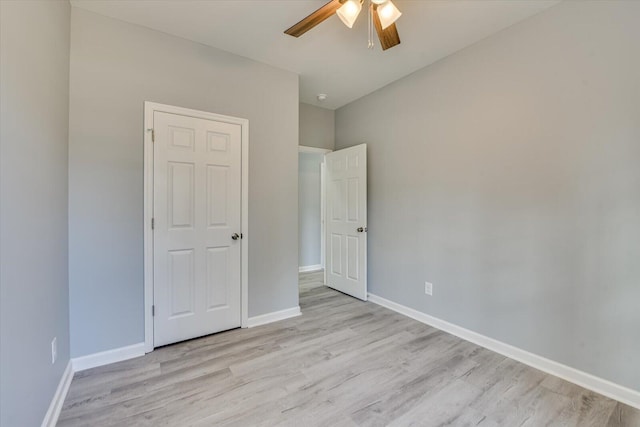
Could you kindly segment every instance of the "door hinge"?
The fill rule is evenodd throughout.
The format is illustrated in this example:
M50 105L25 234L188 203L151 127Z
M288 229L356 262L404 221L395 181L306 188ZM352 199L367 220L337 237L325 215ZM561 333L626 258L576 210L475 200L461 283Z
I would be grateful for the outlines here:
M155 132L153 128L150 128L146 130L151 132L151 136L152 142L155 142Z
M153 230L155 227L155 220L153 217L151 220L151 229Z
M152 316L155 316L155 305L152 305L152 311L151 309L152 313Z

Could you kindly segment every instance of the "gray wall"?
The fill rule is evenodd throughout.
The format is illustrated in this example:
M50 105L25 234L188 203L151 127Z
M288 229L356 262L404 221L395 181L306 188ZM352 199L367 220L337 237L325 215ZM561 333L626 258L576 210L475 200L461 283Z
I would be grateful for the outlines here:
M0 1L0 325L0 426L39 426L43 419L69 360L69 350L67 194L68 146L69 55L70 6L67 1ZM55 364L51 364L51 340L57 336L58 357Z
M372 293L639 391L640 387L640 172L640 2L565 2L336 111L337 148L367 142L369 146L369 284ZM433 298L423 293L425 280L435 283Z
M69 216L71 323L72 353L73 357L143 342L143 102L147 100L245 118L250 120L249 216L249 315L253 316L297 306L297 235L297 205L298 77L294 74L176 37L73 8L71 31L70 185Z
M335 143L335 113L334 111L303 103L299 103L299 145L333 150Z
M321 262L321 193L320 166L324 158L324 154L308 153L299 153L298 202L299 230L298 236L299 240L299 249L298 260L299 266L308 266L319 265Z

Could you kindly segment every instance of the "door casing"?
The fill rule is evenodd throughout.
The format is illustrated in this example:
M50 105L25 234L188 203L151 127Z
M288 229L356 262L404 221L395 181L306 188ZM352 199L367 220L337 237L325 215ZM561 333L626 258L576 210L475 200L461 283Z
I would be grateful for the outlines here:
M325 270L325 220L325 179L325 162L324 155L333 151L334 150L298 145L299 153L323 154L323 158L321 164L320 174L321 190L320 192L321 196L321 210L320 214L321 220L321 234L320 238L321 246L320 250L321 256L321 260L320 264L323 270Z
M248 224L248 205L249 123L248 119L239 118L174 106L145 101L144 106L144 156L144 220L143 244L144 248L144 310L145 354L154 350L153 340L154 326L152 310L154 286L153 277L153 232L152 228L153 208L153 136L153 122L154 112L161 112L241 125L241 232L243 236L241 246L241 327L246 328L248 324L248 245L249 241Z

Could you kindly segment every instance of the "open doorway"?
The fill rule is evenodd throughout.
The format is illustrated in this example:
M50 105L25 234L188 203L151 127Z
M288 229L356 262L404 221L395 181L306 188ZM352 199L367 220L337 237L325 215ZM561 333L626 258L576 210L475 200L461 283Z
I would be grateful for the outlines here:
M300 304L302 309L304 296L314 289L324 285L356 298L366 301L368 297L367 280L367 144L361 144L336 151L299 146L299 288Z
M301 275L301 286L306 275L315 282L320 280L324 283L325 252L324 211L325 201L323 180L324 170L324 155L332 150L300 146L299 151L299 246L299 271Z

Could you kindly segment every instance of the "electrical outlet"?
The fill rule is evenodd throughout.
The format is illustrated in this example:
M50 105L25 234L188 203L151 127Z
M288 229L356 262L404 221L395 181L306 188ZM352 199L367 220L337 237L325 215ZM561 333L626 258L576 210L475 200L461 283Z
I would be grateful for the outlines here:
M425 294L429 295L433 295L433 284L428 282L425 282Z
M55 364L57 357L57 337L54 337L51 343L51 363L54 364Z

